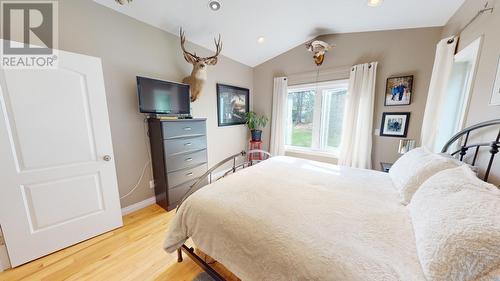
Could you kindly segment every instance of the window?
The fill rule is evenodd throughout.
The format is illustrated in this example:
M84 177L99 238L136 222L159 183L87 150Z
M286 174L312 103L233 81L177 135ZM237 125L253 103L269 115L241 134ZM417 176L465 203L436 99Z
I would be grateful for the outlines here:
M336 153L340 144L345 101L347 92L348 80L339 80L317 84L292 86L288 87L287 119L287 123L285 135L285 144L287 150L295 150L310 151L328 153Z
M474 80L474 76L481 40L481 36L454 56L454 61L447 87L447 90L444 94L444 102L440 109L440 118L436 122L436 136L433 151L440 151L448 140L458 131L464 128L465 117L470 97L472 84ZM458 145L459 142L454 144Z

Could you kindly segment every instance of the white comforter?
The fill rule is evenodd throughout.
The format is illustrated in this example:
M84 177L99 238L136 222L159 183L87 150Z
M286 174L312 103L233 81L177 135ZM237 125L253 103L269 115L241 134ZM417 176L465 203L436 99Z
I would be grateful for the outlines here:
M169 227L164 246L168 252L173 252L190 237L200 249L221 263L243 280L425 280L416 253L414 236L408 210L399 203L398 196L388 175L380 172L342 167L287 157L275 157L207 186L193 194L180 208Z

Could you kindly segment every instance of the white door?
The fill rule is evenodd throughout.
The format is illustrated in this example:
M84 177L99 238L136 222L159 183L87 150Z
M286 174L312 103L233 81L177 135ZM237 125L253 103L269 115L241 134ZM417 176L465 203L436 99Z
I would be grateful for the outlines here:
M0 221L12 266L16 266L113 229L122 226L121 214L102 70L100 59L77 54L59 51L59 68L51 70L0 70Z

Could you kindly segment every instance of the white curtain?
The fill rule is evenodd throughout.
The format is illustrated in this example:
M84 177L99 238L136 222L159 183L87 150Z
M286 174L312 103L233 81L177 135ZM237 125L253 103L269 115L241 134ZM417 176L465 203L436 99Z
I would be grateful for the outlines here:
M339 164L352 167L370 169L371 167L373 116L374 106L377 62L355 65L351 70L344 117L342 138L340 147Z
M441 108L442 110L445 98L454 60L455 51L457 43L457 38L452 37L441 40L437 45L435 59L427 99L421 131L421 145L432 151L436 151L436 137L438 134L437 120L440 120Z
M272 107L271 133L270 152L273 155L284 155L285 151L284 147L285 133L286 119L287 97L288 93L287 91L288 85L288 81L287 77L275 77L274 80L274 85Z

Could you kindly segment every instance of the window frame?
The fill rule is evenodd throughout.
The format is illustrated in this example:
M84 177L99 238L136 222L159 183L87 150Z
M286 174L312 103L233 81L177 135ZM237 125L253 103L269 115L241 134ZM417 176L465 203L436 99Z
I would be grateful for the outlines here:
M322 131L322 121L324 120L326 112L324 111L325 105L323 104L325 93L328 90L343 88L344 89L348 89L349 83L349 79L340 79L336 80L314 83L292 85L288 86L287 92L287 96L291 93L305 91L315 91L315 96L313 114L313 126L311 148L289 145L285 144L285 151L321 156L332 157L338 157L339 153L339 147L332 149L327 149L327 144L326 146L322 143L324 138L324 133ZM289 106L287 101L286 110L286 115L287 119L286 121L287 125L289 121ZM290 128L286 125L284 134L286 135Z

